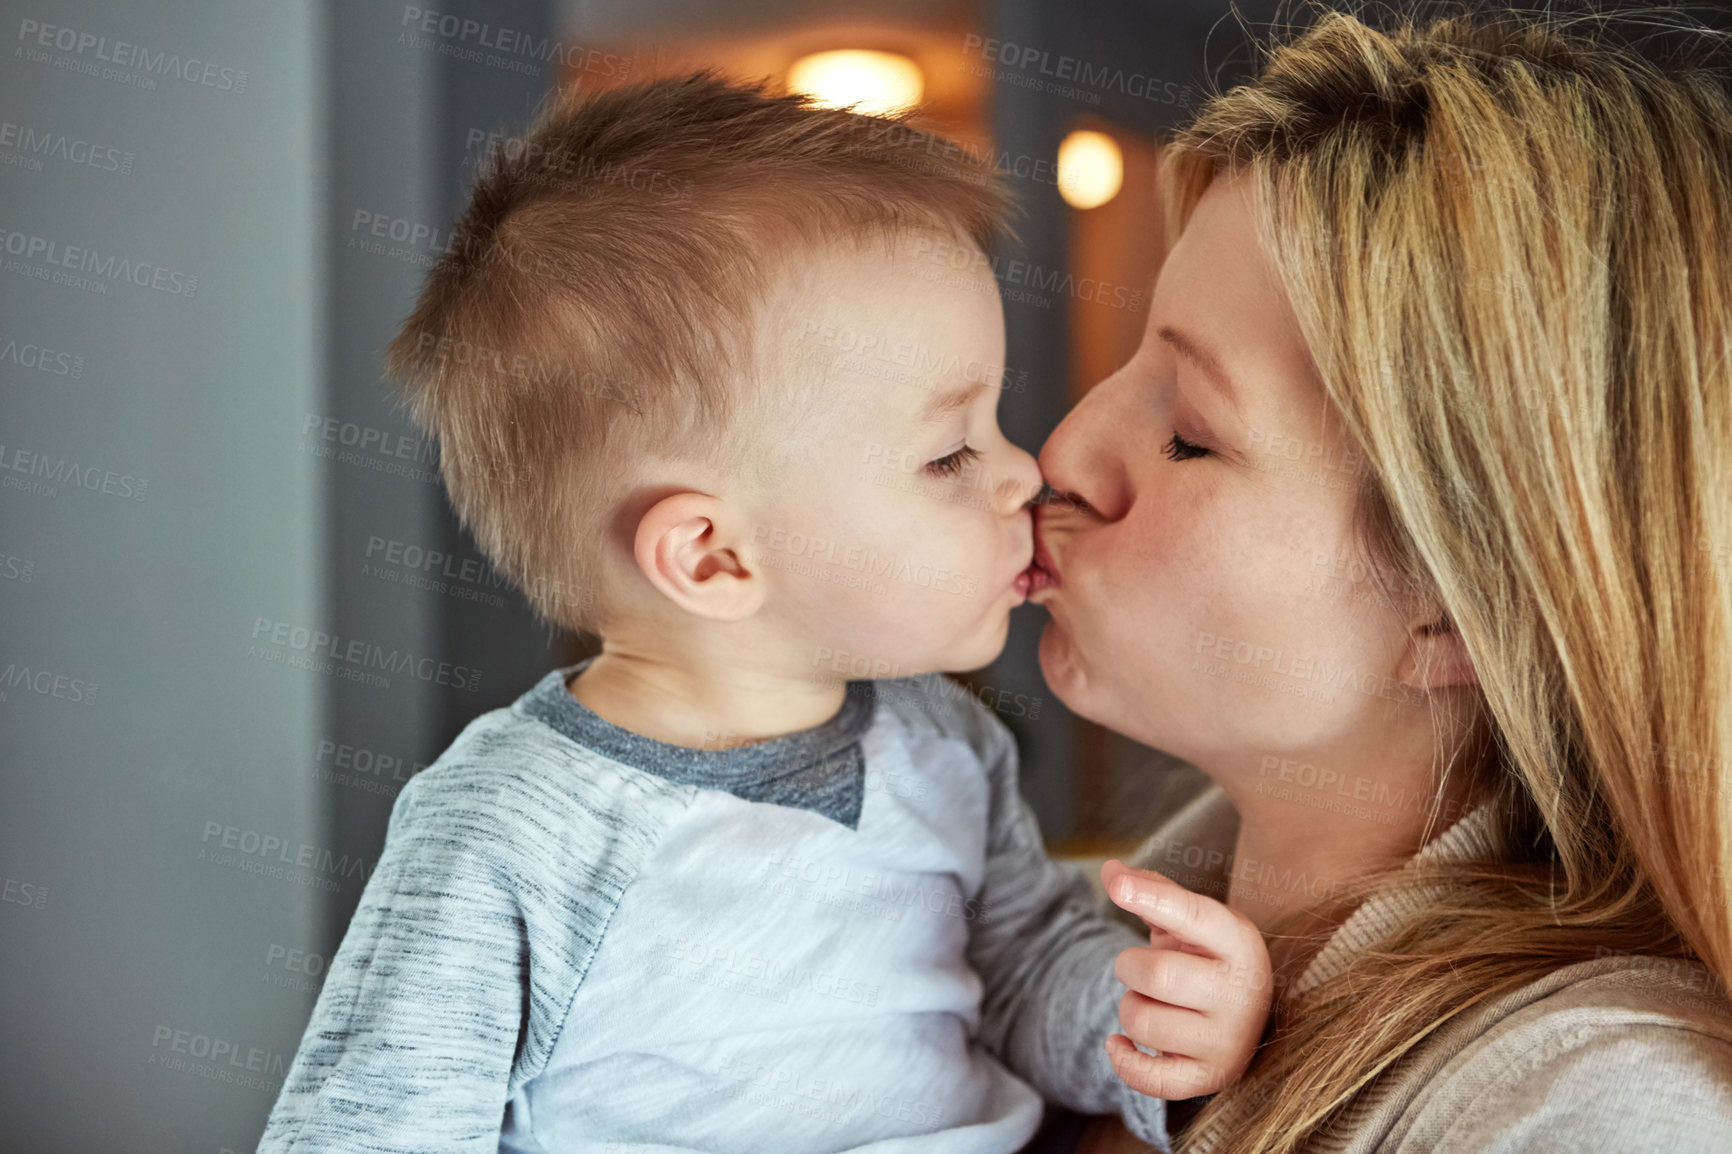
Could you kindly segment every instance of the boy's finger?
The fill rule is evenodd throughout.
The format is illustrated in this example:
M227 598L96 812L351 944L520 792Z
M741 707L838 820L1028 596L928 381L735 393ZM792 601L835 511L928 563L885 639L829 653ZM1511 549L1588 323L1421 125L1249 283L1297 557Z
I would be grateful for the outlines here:
M1118 1019L1123 1033L1138 1044L1166 1055L1187 1057L1198 1060L1214 1057L1221 1048L1221 1040L1229 1031L1203 1014L1150 999L1134 991L1127 991L1118 1004Z
M1156 873L1133 869L1114 859L1102 865L1102 879L1110 899L1118 906L1139 916L1147 925L1167 931L1190 944L1199 946L1216 957L1244 956L1252 947L1251 936L1261 943L1261 934L1251 922L1222 904L1187 889Z
M1188 944L1174 935L1157 926L1150 925L1145 921L1145 926L1150 936L1149 944L1150 948L1185 950ZM1103 865L1101 877L1104 885L1108 886L1110 895L1110 881L1117 875L1106 868L1110 865L1122 865L1116 858Z
M1164 1054L1153 1056L1140 1052L1127 1036L1116 1034L1107 1038L1106 1047L1115 1071L1127 1085L1148 1096L1174 1101L1187 1099L1214 1092L1213 1079L1204 1064L1187 1057Z
M1172 934L1157 927L1148 927L1150 936L1149 948L1158 949L1184 950L1186 943Z
M1220 960L1171 950L1138 947L1122 951L1115 961L1114 972L1119 981L1129 989L1156 1001L1198 1012L1215 1013L1225 1010L1249 1009L1268 1003L1268 978L1261 972L1234 967Z

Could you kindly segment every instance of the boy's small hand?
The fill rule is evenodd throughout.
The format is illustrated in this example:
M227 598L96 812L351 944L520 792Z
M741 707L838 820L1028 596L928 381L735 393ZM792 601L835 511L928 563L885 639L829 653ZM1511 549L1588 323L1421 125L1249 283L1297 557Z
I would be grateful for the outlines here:
M1110 898L1118 906L1141 917L1150 929L1150 946L1127 949L1116 959L1115 974L1128 989L1120 1004L1119 1017L1126 1034L1112 1036L1105 1042L1116 1073L1131 1087L1151 1097L1177 1100L1215 1093L1235 1081L1248 1066L1261 1038L1271 1000L1271 966L1262 933L1250 920L1214 899L1192 892L1157 873L1130 867L1115 859L1105 862L1100 875ZM1154 1057L1139 1051L1133 1041L1161 1053Z

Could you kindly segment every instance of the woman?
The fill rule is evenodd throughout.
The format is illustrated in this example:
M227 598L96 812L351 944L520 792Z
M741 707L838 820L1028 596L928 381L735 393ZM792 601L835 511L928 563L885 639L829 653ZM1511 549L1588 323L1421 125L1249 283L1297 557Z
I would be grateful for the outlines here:
M1223 857L1227 904L1266 933L1278 974L1268 1035L1245 1075L1190 1118L1180 1151L1732 1150L1732 889L1732 559L1732 102L1726 72L1647 65L1589 24L1478 16L1383 34L1333 13L1272 56L1258 82L1215 97L1163 155L1163 200L1174 245L1161 271L1142 348L1066 417L1039 457L1058 499L1037 510L1048 624L1039 651L1049 685L1076 712L1194 763L1214 784L1143 860L1195 889L1179 867ZM1120 958L1127 986L1173 990L1171 1005L1128 993L1121 1011L1184 1049L1186 986L1212 979L1204 963L1144 948ZM1137 1089L1174 1097L1183 1058L1152 1058L1115 1038L1114 1064ZM1162 874L1109 863L1103 877L1127 909L1177 890Z

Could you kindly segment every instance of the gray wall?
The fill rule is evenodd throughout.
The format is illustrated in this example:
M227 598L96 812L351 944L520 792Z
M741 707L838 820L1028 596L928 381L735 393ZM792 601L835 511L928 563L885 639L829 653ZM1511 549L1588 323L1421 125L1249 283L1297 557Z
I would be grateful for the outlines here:
M325 679L261 655L252 634L258 618L314 625L327 619L326 466L300 448L303 417L324 407L326 250L323 29L317 10L301 5L162 5L147 15L123 0L5 6L9 45L0 69L0 262L0 573L0 768L6 785L0 807L0 1025L7 1070L0 1082L0 1144L9 1151L249 1149L309 1005L270 950L319 950L325 896L316 887L250 872L278 856L240 850L268 837L325 849L329 824L313 765L326 722ZM118 41L148 50L149 61L112 63ZM54 349L49 372L25 367L37 348ZM26 21L63 28L41 47ZM262 1088L236 1085L251 1060ZM176 55L192 81L164 71Z
M251 1151L378 849L395 792L475 714L509 700L571 646L534 628L521 601L489 578L445 580L439 564L414 568L392 550L474 558L449 514L431 459L379 384L378 356L412 301L433 245L391 238L424 225L444 235L471 170L464 152L472 127L519 129L552 79L548 64L478 65L439 51L446 38L404 29L401 3L6 2L10 47L0 63L0 648L0 1046L0 1151ZM481 673L474 690L397 672L366 682L367 660L347 660L351 641L365 653L443 659ZM548 25L544 3L435 6L531 32ZM340 639L313 653L316 632Z

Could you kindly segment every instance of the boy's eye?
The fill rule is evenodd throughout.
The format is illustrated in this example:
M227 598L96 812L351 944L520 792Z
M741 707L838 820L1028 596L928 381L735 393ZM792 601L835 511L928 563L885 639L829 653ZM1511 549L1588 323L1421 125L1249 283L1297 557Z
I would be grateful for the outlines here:
M965 445L958 450L927 464L927 470L938 476L952 477L960 473L967 463L978 459L979 451L969 446Z
M1171 439L1164 450L1165 454L1174 461L1180 461L1205 456L1210 451L1205 448L1187 441L1174 432Z

